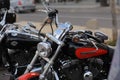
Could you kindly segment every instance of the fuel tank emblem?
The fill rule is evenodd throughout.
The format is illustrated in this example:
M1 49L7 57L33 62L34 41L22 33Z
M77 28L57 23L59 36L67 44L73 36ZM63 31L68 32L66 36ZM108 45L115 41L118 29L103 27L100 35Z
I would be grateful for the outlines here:
M12 36L17 36L17 33L11 33Z
M13 46L15 46L19 43L16 41L12 41L11 44Z

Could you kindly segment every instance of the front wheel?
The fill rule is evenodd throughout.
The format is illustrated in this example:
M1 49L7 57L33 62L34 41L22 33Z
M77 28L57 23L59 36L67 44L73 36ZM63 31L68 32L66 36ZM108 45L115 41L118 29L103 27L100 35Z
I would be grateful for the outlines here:
M31 72L29 73L21 75L23 76L18 77L18 79L16 80L42 80L44 79L39 79L40 74L35 72ZM47 73L47 77L43 80L58 80L56 79L55 79L54 75L50 74L48 75ZM10 80L15 80L12 76Z
M21 75L23 76L18 77L18 79L16 80L39 80L39 76L40 74L39 73L31 72L29 73Z

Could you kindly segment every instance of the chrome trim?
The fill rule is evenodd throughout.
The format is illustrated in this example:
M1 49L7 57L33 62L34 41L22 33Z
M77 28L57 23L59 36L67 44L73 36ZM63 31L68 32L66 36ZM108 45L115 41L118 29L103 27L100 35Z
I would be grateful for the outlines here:
M24 74L30 72L30 71L33 67L33 66L35 63L39 55L38 51L36 51L36 53L33 58L29 65L28 65L26 70L25 70Z
M53 41L59 45L64 45L64 43L56 38L52 35L47 33L46 36Z
M40 66L39 68L35 68L30 71L31 72L39 72L40 73L42 69Z
M52 51L51 44L47 42L40 42L39 44L38 42L37 49L38 51L40 56L43 57L47 58L50 54Z
M60 41L66 33L71 30L72 30L73 26L72 27L71 23L67 22L66 23L62 23L58 25L58 27L54 33L53 36L54 34L55 38L59 39Z

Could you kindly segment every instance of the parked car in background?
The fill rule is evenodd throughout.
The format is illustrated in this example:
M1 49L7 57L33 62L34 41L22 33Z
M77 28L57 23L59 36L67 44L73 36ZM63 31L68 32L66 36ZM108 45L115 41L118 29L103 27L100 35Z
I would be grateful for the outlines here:
M24 11L28 11L35 12L36 8L34 0L10 0L10 7L14 9L15 11L15 12L19 13Z

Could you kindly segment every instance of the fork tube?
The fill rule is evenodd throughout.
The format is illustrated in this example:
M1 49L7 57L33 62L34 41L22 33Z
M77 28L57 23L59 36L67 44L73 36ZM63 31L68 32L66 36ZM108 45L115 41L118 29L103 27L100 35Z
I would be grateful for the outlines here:
M33 67L33 66L37 59L39 55L39 52L37 50L36 53L29 65L28 65L26 70L25 70L24 74L30 72L30 71Z
M45 68L45 69L41 75L39 77L40 80L45 78L45 76L48 70L53 63L59 52L61 47L63 46L61 45L59 45L54 55L50 60L46 67Z

